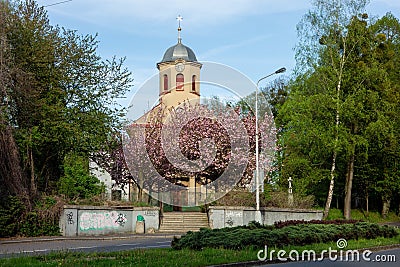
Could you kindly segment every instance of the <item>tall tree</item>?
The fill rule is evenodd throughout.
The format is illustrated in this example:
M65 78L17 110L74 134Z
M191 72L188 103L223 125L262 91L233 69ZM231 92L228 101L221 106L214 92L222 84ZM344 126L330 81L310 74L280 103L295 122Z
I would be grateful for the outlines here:
M112 58L104 61L97 52L98 41L94 35L81 35L74 31L52 26L49 22L46 11L32 0L20 0L5 4L8 8L6 12L6 22L2 28L2 48L6 47L10 60L2 70L1 75L8 75L10 81L6 87L7 96L1 91L3 109L7 111L7 115L2 117L12 129L12 135L16 143L16 151L21 163L23 176L28 177L27 185L30 196L34 197L44 191L56 192L57 181L62 174L64 161L67 155L72 153L87 157L100 150L112 139L114 133L123 123L124 108L118 105L117 101L131 86L131 74L124 66L124 59ZM4 155L12 155L7 147Z
M8 2L1 1L0 4L0 182L5 186L0 188L0 199L4 199L8 194L19 196L29 211L31 207L31 201L28 188L26 181L26 177L21 165L20 153L15 139L10 116L11 111L10 106L10 95L13 83L12 76L15 71L14 63L10 47L7 36L9 25L11 23L10 14L11 7Z
M298 26L298 35L301 39L297 51L296 58L299 63L299 67L308 69L312 71L322 67L325 74L320 78L324 79L327 87L326 89L331 95L335 104L334 129L334 135L330 173L330 183L324 211L324 219L328 216L329 211L333 195L337 157L340 149L340 133L341 113L343 109L342 89L346 67L350 56L356 52L354 47L358 41L350 40L347 27L356 16L363 13L368 2L367 0L325 1L317 0L312 2L314 9L309 11ZM351 193L352 172L354 156L350 155L346 186L346 201ZM346 208L345 216L349 217Z
M382 215L386 217L390 208L393 199L399 196L400 188L400 171L399 167L400 157L400 122L399 118L400 108L400 90L399 85L400 79L399 75L400 61L400 24L399 19L395 18L392 14L388 13L383 17L376 21L369 29L373 37L373 43L370 58L374 59L374 63L370 69L377 75L370 82L370 86L375 88L375 93L379 99L378 105L374 108L377 110L376 120L367 127L367 137L370 143L370 157L368 157L368 164L373 164L378 171L376 179L375 189L380 196L382 203Z
M370 158L369 149L375 146L369 134L372 129L380 129L379 135L384 136L391 141L389 133L396 134L391 130L397 120L389 111L395 110L397 94L393 83L391 67L397 59L389 61L387 55L395 51L388 49L389 41L380 39L380 35L387 26L379 28L363 11L368 1L348 0L350 1L313 1L314 7L304 18L298 26L300 41L296 55L298 62L297 79L292 82L288 99L278 113L285 126L283 140L285 152L285 170L305 182L306 186L311 184L317 188L326 182L321 177L329 175L328 192L325 203L324 218L328 215L334 193L335 177L344 178L344 216L350 218L353 184L355 169L362 170L365 178L366 168L358 164ZM389 123L388 134L384 132L385 127L374 128L382 119ZM390 177L394 178L392 170ZM386 182L391 179L381 179Z

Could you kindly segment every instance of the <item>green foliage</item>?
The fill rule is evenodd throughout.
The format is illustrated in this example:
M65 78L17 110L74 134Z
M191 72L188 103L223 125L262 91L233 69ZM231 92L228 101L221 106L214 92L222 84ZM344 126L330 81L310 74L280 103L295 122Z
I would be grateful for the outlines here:
M334 208L331 208L329 212L329 214L327 218L326 218L327 220L342 219L344 218L342 210Z
M277 121L282 127L279 143L283 149L282 157L281 186L290 175L293 179L294 192L305 194L313 194L320 206L327 202L328 188L330 191L330 179L334 184L334 198L346 200L344 204L346 218L350 212L352 190L362 199L363 205L372 204L374 209L378 209L382 202L391 203L397 209L400 189L399 163L400 159L400 113L400 97L398 68L400 68L400 21L390 13L377 20L371 19L363 12L368 1L364 0L350 0L341 2L335 1L329 2L315 1L312 8L298 25L300 42L296 50L297 74L289 84L288 90L289 94L282 105L278 107Z
M45 197L39 198L34 207L33 210L27 213L24 205L18 197L13 196L9 196L5 201L0 204L0 237L9 237L17 235L28 236L50 236L60 235L59 222L60 212L64 204L57 199L52 197Z
M348 224L352 224L357 223L362 221L360 220L353 220L355 219L349 220L340 219L336 220L311 220L309 221L299 220L279 221L274 223L274 227L277 228L281 228L289 226L297 225L302 224L328 224L335 225Z
M23 204L19 198L15 196L8 196L8 198L0 202L0 237L8 237L16 235L18 232L21 220L23 216L25 209Z
M0 1L1 51L2 66L0 76L6 77L4 87L0 88L0 100L1 112L7 115L0 118L2 125L11 128L12 137L5 141L16 140L17 147L6 146L0 159L0 163L9 161L14 154L12 161L15 166L20 167L22 175L18 187L29 193L32 200L43 192L58 192L57 185L62 185L61 191L65 192L67 185L74 185L71 175L77 174L80 179L77 190L81 196L90 196L91 192L85 192L84 182L91 186L94 182L92 177L86 176L80 171L80 164L64 166L64 156L72 152L82 155L89 155L100 150L107 152L113 135L123 124L125 109L116 102L131 88L131 74L124 66L124 58L103 59L97 53L98 41L96 35L82 35L75 31L50 25L49 19L45 9L32 0L26 1ZM20 195L13 183L5 179L10 174L6 168L0 168L0 183L5 183L9 194ZM64 181L57 183L65 170ZM72 196L76 196L75 192L66 192ZM92 187L91 191L97 191Z
M381 214L378 212L374 211L366 213L365 211L356 209L352 209L351 214L351 218L355 220L361 220L373 223L397 222L400 221L400 217L395 214L394 212L390 212L386 218L383 218ZM342 210L333 208L332 210L331 208L327 220L344 219Z
M61 213L63 209L64 201L58 197L47 196L43 196L37 200L33 209L33 210L25 214L23 220L21 220L20 225L19 234L25 236L55 236L60 235L59 220Z
M29 212L25 217L21 225L19 233L23 235L24 236L56 236L60 235L60 231L58 223L58 221L47 220L43 220L37 212Z
M70 154L65 157L64 162L64 175L60 178L58 186L60 194L64 195L69 198L72 199L80 198L87 199L91 198L104 192L104 187L96 177L90 174L88 167L89 165L87 157L80 156L76 154Z
M379 237L393 237L398 235L395 229L385 226L363 222L353 224L340 224L336 225L328 224L301 224L293 226L289 226L277 229L272 229L261 226L254 225L247 227L238 227L218 229L202 229L198 232L189 232L180 238L174 238L171 245L175 249L181 249L186 248L198 250L206 248L220 248L240 250L251 247L262 248L266 244L271 247L283 247L289 245L303 245L317 243L323 243L333 241L337 241L340 237L347 240L364 238L371 239Z

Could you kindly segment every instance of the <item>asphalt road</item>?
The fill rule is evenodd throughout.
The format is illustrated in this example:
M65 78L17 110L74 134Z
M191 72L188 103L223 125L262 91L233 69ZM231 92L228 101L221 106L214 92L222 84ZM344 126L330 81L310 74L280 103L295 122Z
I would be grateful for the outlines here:
M153 236L151 237L136 237L100 239L52 239L36 240L28 242L15 241L7 242L0 242L0 258L9 257L18 257L22 255L26 255L45 254L54 251L67 251L90 252L107 252L129 250L143 248L163 248L170 247L172 236L161 237Z

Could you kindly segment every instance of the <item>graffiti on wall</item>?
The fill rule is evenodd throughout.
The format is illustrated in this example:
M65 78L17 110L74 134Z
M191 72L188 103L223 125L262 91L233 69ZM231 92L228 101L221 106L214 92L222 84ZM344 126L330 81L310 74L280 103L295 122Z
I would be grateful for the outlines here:
M120 226L124 226L125 222L126 224L127 219L125 214L121 213L119 213L118 216L117 220L115 222L119 224Z
M79 219L79 227L81 231L93 230L116 229L124 226L127 221L127 216L123 213L119 213L116 211L102 211L100 212L83 212Z
M157 215L157 211L153 210L145 210L144 213L145 216L154 217Z
M233 226L234 222L232 218L233 217L229 217L226 222L226 224L230 226L231 228Z
M225 221L227 225L231 227L235 224L240 225L240 219L241 219L243 215L241 211L226 211L225 217Z
M67 224L74 224L73 216L73 212L72 211L67 213L66 214Z

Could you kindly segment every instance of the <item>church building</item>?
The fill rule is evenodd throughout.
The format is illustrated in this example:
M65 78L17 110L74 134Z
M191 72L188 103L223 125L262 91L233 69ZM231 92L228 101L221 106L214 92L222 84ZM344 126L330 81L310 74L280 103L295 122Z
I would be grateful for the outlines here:
M152 116L162 109L167 112L176 108L181 104L185 102L190 103L190 105L200 104L200 79L202 64L198 62L195 54L191 48L182 44L180 22L182 17L178 17L178 34L177 43L166 50L161 61L155 65L159 71L159 103L154 107L139 118L135 120L134 124L139 125L146 125ZM136 201L138 197L138 189L133 182L123 188L115 184L110 175L96 164L92 161L91 166L92 172L99 180L105 184L108 197L117 200L125 200ZM190 193L196 193L197 190L200 190L200 184L195 183L194 176L187 181L182 181L181 185L188 187Z

